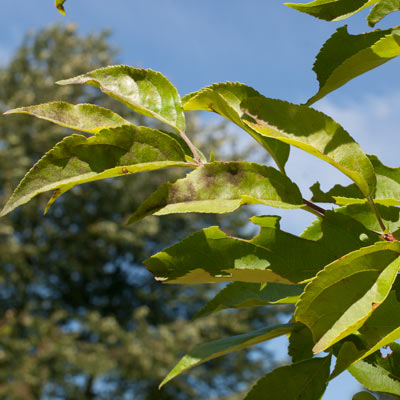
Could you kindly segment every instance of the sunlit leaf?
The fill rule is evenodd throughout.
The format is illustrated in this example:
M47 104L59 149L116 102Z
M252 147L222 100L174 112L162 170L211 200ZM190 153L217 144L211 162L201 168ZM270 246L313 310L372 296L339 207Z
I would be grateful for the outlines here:
M130 218L128 223L132 223L149 215L162 215L174 213L198 212L205 213L225 213L232 212L244 204L261 204L281 208L298 208L303 206L302 197L298 187L288 178L274 168L255 163L243 162L213 162L200 167L185 177L174 182L168 182L161 186L143 202L137 210Z
M176 166L192 166L185 162L185 155L181 146L171 136L150 128L128 125L122 127L105 130L89 138L76 134L65 138L60 142L43 157L35 165L24 177L1 212L0 216L5 215L17 207L27 202L40 193L52 190L56 190L47 207L59 196L76 185L87 182L128 174Z
M323 20L332 21L337 21L348 17L375 3L380 0L315 0L305 4L293 3L286 3L284 4L298 11L303 12Z
M165 378L160 385L160 387L164 385L171 380L183 372L212 359L219 357L234 351L240 350L253 345L281 336L290 332L296 327L296 324L286 324L260 329L243 334L225 338L210 342L201 344L195 347L186 355L178 363L169 373Z
M65 102L57 101L33 106L23 107L7 111L3 114L11 114L22 113L32 115L38 118L44 119L59 125L73 129L95 134L104 129L130 124L127 120L116 114L110 110L91 104L83 104L73 105Z
M340 125L328 116L320 112L306 106L292 104L284 101L259 96L251 98L241 104L245 113L244 122L262 135L274 138L297 147L331 164L355 182L365 196L372 195L375 189L376 178L370 161L360 147Z
M377 181L374 196L373 194L374 203L386 206L393 206L400 205L400 168L395 168L389 167L381 163L379 159L373 155L368 155L375 172ZM318 182L310 188L313 194L312 201L317 202L330 202L342 205L365 203L367 201L363 196L359 189L353 184L345 187L341 185L336 185L326 193L321 191L319 183Z
M156 279L172 283L206 283L230 281L255 282L274 282L288 284L301 282L311 278L326 265L351 251L375 242L377 237L349 217L328 211L323 221L313 231L318 231L319 239L315 241L301 238L283 231L279 227L279 217L254 217L250 220L261 227L259 235L249 241L228 236L217 227L207 228L190 236L179 243L160 252L145 261L147 268L155 275ZM368 238L361 241L360 237Z
M369 25L372 27L386 16L391 13L395 11L400 11L400 0L379 0L375 6L372 9L370 13L367 18Z
M328 356L324 358L315 358L275 369L259 380L245 398L244 400L292 400L296 399L313 400L320 400L326 389L330 366L331 358L332 357Z
M55 0L55 3L56 7L60 12L62 14L65 16L65 9L63 5L66 1L67 0Z
M358 337L354 337L352 341L344 342L339 351L335 368L332 376L333 378L353 364L367 357L381 348L388 345L394 341L400 338L400 303L397 298L396 291L393 290L382 304L376 309L359 330ZM361 341L354 341L355 338L360 338Z
M61 85L76 84L86 84L95 86L105 93L120 101L137 112L150 117L153 117L169 125L181 133L185 131L185 119L180 97L176 89L167 78L164 77L161 73L146 69L139 69L124 65L118 65L98 69L76 77L56 82Z
M345 337L358 330L372 313L388 296L400 266L400 244L396 242L380 242L370 246L362 248L342 257L324 268L306 288L297 305L295 316L296 320L308 326L312 333L316 344L313 349L314 353L319 353Z
M226 287L221 291L204 307L196 314L196 318L207 316L218 311L230 308L241 308L279 304L293 304L297 301L304 288L304 285L288 285L276 283L268 283L264 284L240 282L233 282Z
M363 224L366 228L376 232L381 232L381 228L375 214L369 204L353 204L335 209L335 211L349 216L353 218ZM389 207L378 204L377 203L376 207L383 223L389 232L394 232L400 229L400 208L391 206Z
M308 100L307 104L310 105L354 78L387 62L400 54L400 29L396 28L384 30L379 30L357 35L349 35L346 25L338 29L324 45L317 57L313 69L316 73L319 84L319 91L312 97Z
M349 372L366 388L374 392L389 393L400 397L400 377L399 373L400 369L400 345L396 343L391 343L390 347L392 352L384 358L378 351L366 359L355 364L348 368Z
M217 113L236 124L248 133L269 152L281 171L284 172L284 167L288 159L290 148L288 145L273 139L265 137L259 134L247 125L242 122L241 118L242 112L240 106L243 101L250 97L259 96L259 92L248 86L238 83L227 82L212 85L201 90L190 94L186 96L182 99L184 110L198 110L211 111Z

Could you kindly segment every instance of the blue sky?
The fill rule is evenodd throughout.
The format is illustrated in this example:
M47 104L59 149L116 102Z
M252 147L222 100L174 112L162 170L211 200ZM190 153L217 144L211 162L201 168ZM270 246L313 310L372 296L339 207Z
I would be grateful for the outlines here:
M113 0L70 0L66 1L67 17L62 17L55 9L53 0L3 0L0 18L0 64L5 64L29 28L35 30L57 22L75 22L82 33L95 32L105 28L113 30L112 41L120 49L119 62L156 70L163 73L175 84L182 95L216 82L239 81L248 84L267 96L302 103L317 91L317 82L311 68L316 54L323 43L343 23L327 23L299 13L284 6L282 0L219 0L215 1L175 0ZM397 83L399 60L395 60L355 80L314 105L340 122L367 152L377 154L382 161L392 166L398 166L400 111L400 91ZM338 182L347 183L346 179L332 168L298 151L293 151L288 170L289 175L297 181L307 197L307 188L318 179L322 182L322 187L326 189ZM333 381L323 400L350 399L357 386L347 376ZM283 213L282 227L295 233L301 232L310 218L304 213ZM359 33L368 30L364 13L347 20L350 33ZM387 18L378 28L398 25L395 15Z

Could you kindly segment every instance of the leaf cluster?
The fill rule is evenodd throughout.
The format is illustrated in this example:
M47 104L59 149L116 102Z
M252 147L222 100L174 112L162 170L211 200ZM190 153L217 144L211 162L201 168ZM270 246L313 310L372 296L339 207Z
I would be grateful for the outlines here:
M218 214L229 213L246 204L302 210L313 213L318 219L299 236L295 236L281 230L277 216L252 217L252 222L260 227L259 234L250 239L233 237L216 226L203 229L146 260L145 264L158 280L168 283L209 283L235 281L209 303L202 313L213 313L225 308L247 307L262 304L296 303L291 322L199 345L190 351L165 378L162 385L189 368L221 355L282 335L289 335L292 364L275 369L260 380L246 396L246 400L267 399L321 399L329 381L347 369L369 390L400 396L400 381L396 364L399 350L394 342L400 335L397 318L400 298L398 272L400 268L398 168L387 167L374 155L367 155L348 132L330 117L310 107L313 103L357 77L400 55L400 32L398 27L352 35L342 26L325 43L316 58L314 68L320 88L303 106L270 98L245 85L230 82L215 84L181 98L175 87L159 72L119 65L94 70L66 80L58 81L60 85L92 85L139 114L157 119L167 126L165 130L152 130L127 124L117 115L94 106L90 106L89 117L76 124L76 114L89 106L54 103L15 109L8 113L28 113L64 126L91 133L95 137L71 136L53 147L25 176L2 211L3 216L43 191L55 190L47 206L73 186L93 180L140 172L144 169L183 168L187 176L163 184L144 200L126 222L133 223L150 216L192 212ZM184 111L212 111L235 124L259 143L275 161L276 168L244 161L219 161L214 157L206 158L187 136ZM292 145L330 164L353 181L349 187L336 186L325 194L315 184L313 200L304 199L298 187L287 175L285 169ZM399 10L399 2L391 0L315 0L305 4L287 4L294 9L328 21L343 19L373 5L368 21L371 27L391 12ZM321 201L344 206L327 212L313 201ZM380 348L390 346L392 353L387 358L381 357ZM336 358L334 369L330 368L332 356Z

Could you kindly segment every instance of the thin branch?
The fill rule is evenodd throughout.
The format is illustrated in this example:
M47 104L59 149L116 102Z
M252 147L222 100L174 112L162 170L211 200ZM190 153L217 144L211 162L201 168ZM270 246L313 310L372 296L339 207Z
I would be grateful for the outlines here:
M326 212L326 210L318 206L310 201L306 200L307 199L302 199L303 203L307 206L303 208L312 213L320 218L323 218Z
M385 234L386 228L386 227L384 224L373 200L369 195L367 198L372 209L373 210L376 217L380 226L380 227Z

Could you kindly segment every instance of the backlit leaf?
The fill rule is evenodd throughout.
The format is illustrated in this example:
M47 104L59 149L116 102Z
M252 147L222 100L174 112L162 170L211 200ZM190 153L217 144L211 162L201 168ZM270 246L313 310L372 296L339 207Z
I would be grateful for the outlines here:
M319 353L345 337L358 330L372 313L388 296L400 266L400 244L396 242L380 242L370 246L362 248L344 256L325 267L306 288L297 305L295 316L296 320L308 326L312 333L316 344L313 349L314 353Z
M274 138L297 147L331 164L355 182L366 197L374 193L376 181L374 171L370 161L360 147L340 125L328 116L320 112L306 106L292 104L284 101L259 96L251 98L241 104L245 113L244 122L262 135Z
M296 324L286 324L260 329L243 334L221 339L211 342L200 344L195 347L186 355L178 363L169 373L165 378L160 385L160 387L164 385L171 380L183 372L212 359L219 357L234 351L240 350L253 345L281 336L290 332L296 327Z
M63 4L67 1L65 0L55 0L55 3L56 7L60 12L62 14L65 16L65 10Z
M373 194L374 203L386 206L393 206L400 205L400 168L395 168L389 167L381 163L379 159L373 155L368 155L375 172L377 181L374 196ZM342 205L365 203L367 201L362 194L354 184L345 187L341 185L336 185L325 194L321 190L318 182L309 189L313 192L312 201L319 202L330 202Z
M326 265L353 250L370 244L377 240L376 236L364 228L357 222L346 216L327 211L325 218L314 230L319 230L319 237L317 241L300 238L279 229L279 217L254 217L250 220L261 227L259 235L249 241L228 236L217 227L208 228L198 232L178 243L144 261L147 267L157 279L171 283L206 283L230 281L255 282L274 282L288 284L301 282L311 278ZM368 238L365 242L359 238L363 235Z
M143 202L137 210L130 218L128 222L132 223L149 215L162 215L174 213L196 212L209 213L225 213L232 212L244 204L261 204L281 208L298 208L303 206L302 197L298 187L285 176L274 168L255 163L243 162L214 162L206 164L189 174L185 177L174 182L168 182L161 186Z
M343 371L353 364L367 357L381 348L388 345L396 340L400 338L400 303L397 298L396 291L393 290L382 304L376 309L359 330L358 334L362 341L361 343L345 342L340 349L337 359L335 370L332 377Z
M22 113L31 115L54 123L65 127L95 134L104 129L130 124L129 122L110 110L91 104L83 104L73 105L65 102L58 101L44 104L18 108L8 111L3 114L11 114Z
M380 0L315 0L305 4L293 3L286 3L284 4L298 11L303 12L323 20L332 21L337 21L348 17L375 3Z
M400 10L400 0L379 0L377 4L373 7L370 13L367 18L369 25L372 27L386 16L392 12Z
M399 373L400 369L400 346L396 343L391 343L390 347L392 352L384 358L378 351L364 360L360 361L348 368L349 372L366 388L374 392L389 393L400 397L400 377Z
M196 110L211 111L217 113L236 124L248 133L269 152L281 171L284 172L284 166L288 159L290 148L288 145L273 139L265 137L259 134L247 125L242 122L241 118L242 112L240 106L243 101L250 97L259 96L259 92L248 86L238 83L227 82L212 85L201 90L187 95L182 99L184 110Z
M233 282L226 287L221 291L204 307L194 316L197 318L207 316L218 311L230 308L242 308L267 305L280 304L293 304L297 301L304 288L304 285L288 285L276 283L258 284L260 283Z
M56 190L47 207L59 196L76 185L87 182L128 174L176 166L193 166L185 161L185 155L181 146L170 136L159 131L144 127L136 127L132 125L127 125L122 127L105 130L89 138L76 134L65 138L36 163L34 167L27 173L14 192L2 211L0 216L7 214L15 208L26 203L38 194L51 190Z
M376 232L381 232L381 228L375 214L369 204L353 204L343 207L337 208L335 211L349 216L362 223L366 228ZM378 204L376 206L382 221L389 232L394 232L400 229L400 208L391 206L389 207Z
M396 57L400 54L400 29L396 28L384 30L379 30L357 35L349 35L346 25L338 29L324 45L317 57L313 69L316 73L319 84L319 91L306 103L309 105L324 97L324 96L342 86L352 79L383 64Z
M274 370L259 380L245 398L244 400L292 400L296 399L309 400L320 400L326 388L329 373L331 358L332 357L328 356L324 358L314 358L297 363L281 367Z
M137 112L150 117L153 117L169 125L182 134L185 130L185 119L180 97L176 89L167 78L160 73L151 70L139 69L124 65L118 65L98 69L76 77L56 82L61 85L76 84L86 84L96 86L103 92L120 101Z

